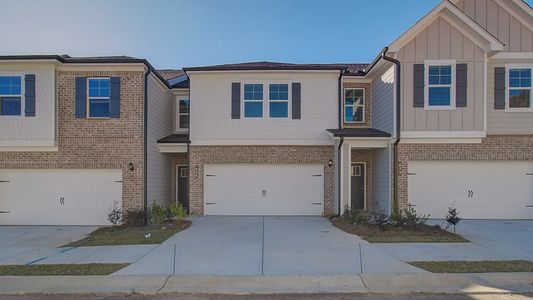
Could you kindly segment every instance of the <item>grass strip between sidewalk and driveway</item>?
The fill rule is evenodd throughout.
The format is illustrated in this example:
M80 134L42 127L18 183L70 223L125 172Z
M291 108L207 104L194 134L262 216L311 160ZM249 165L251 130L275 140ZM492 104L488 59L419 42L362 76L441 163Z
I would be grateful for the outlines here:
M152 244L160 244L178 232L186 229L191 225L191 221L185 220L181 220L171 224L138 226L129 226L107 227L100 228L92 232L86 237L82 239L63 246L64 247L104 246L125 245Z
M415 227L402 226L398 227L389 224L381 227L374 224L353 224L341 217L331 219L332 224L336 227L348 233L356 235L371 243L453 243L470 242L459 234L454 234L444 230L437 226L423 225L419 225Z
M533 262L525 260L511 260L507 261L421 261L409 262L409 264L433 273L482 273L505 272L533 272Z
M28 265L0 265L0 276L62 276L60 275L69 276L96 275L108 275L117 271L129 265L128 263L114 264L109 264L95 263L93 264L50 264Z

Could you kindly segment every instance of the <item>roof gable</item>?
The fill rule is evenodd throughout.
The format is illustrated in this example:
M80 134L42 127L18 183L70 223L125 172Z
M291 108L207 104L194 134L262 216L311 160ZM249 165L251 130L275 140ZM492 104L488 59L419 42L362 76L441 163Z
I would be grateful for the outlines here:
M443 18L449 23L469 38L486 52L497 52L503 50L504 44L488 32L454 5L447 0L444 0L415 24L389 45L389 52L397 52L426 28L439 17Z

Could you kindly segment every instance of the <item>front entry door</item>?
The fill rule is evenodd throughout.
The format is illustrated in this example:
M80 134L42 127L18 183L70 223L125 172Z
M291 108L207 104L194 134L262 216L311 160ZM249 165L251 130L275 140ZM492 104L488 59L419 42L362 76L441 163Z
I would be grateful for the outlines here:
M177 197L178 203L182 203L183 207L188 208L189 204L188 195L188 183L187 185L188 170L186 166L178 166L177 171L177 188L178 186Z
M351 167L351 208L358 210L364 210L365 192L365 165L361 163L354 163Z

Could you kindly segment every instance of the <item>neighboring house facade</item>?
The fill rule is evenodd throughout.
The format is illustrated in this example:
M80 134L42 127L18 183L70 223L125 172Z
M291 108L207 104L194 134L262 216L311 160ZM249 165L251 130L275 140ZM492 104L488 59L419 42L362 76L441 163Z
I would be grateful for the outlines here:
M463 218L484 219L533 219L533 100L531 96L531 74L533 67L533 9L520 0L445 0L389 45L369 64L294 64L259 62L156 71L144 60L82 59L70 58L43 60L5 58L0 61L0 110L15 117L0 115L0 149L0 211L22 210L25 217L12 213L0 214L0 224L52 223L71 197L80 204L65 212L67 223L105 224L105 212L115 200L126 209L142 210L154 202L165 205L177 200L195 215L336 215L348 208L391 214L394 202L404 209L411 205L420 213L443 219L449 207L456 207ZM85 112L79 111L78 77L83 77L87 85L96 84L95 93L103 87L89 80L104 78L103 89L109 84L109 96L94 97L88 92ZM51 199L51 204L36 205L35 193ZM102 118L90 116L91 100L99 113L108 113ZM116 105L116 78L120 78L120 102ZM50 222L44 222L41 210L49 207ZM88 195L99 200L58 195ZM95 219L81 221L90 216L84 210L92 210ZM120 118L113 115L119 106Z

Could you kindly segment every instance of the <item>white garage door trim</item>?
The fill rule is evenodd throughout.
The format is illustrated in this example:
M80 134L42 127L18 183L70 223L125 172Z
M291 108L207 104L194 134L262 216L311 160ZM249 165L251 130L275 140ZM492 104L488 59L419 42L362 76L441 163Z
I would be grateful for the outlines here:
M122 204L122 170L118 169L0 169L0 212L0 225L109 225L107 214L114 203L121 208Z
M322 215L324 203L324 165L285 165L263 164L215 164L211 165L204 165L204 215Z
M448 207L456 207L462 218L469 219L533 219L533 174L533 162L529 161L409 161L408 166L408 193L409 203L414 205L418 213L431 214L431 217L440 219L445 217Z

